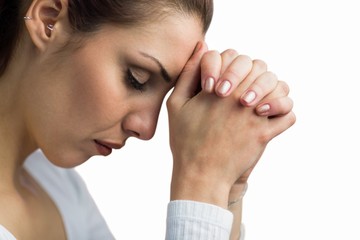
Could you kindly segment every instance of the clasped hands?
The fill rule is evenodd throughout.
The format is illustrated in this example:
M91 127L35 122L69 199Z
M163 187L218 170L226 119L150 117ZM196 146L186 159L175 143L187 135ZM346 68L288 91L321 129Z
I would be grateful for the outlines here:
M265 63L260 60L253 60L246 56L240 55L234 50L230 49L220 53L216 51L208 51L206 43L200 42L184 68L170 97L167 102L169 118L170 145L173 156L173 170L171 186L171 200L193 200L217 205L226 209L229 201L241 194L251 172L260 158L268 142L273 138L287 129L295 123L295 116L292 111L293 101L288 97L289 89L286 83L277 79L276 75L268 71ZM199 93L197 90L200 82L202 89Z

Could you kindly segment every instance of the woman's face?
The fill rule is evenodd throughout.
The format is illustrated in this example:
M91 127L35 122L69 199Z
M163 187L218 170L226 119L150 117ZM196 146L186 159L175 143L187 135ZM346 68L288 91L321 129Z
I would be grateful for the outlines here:
M198 41L203 40L202 29L198 20L194 18L179 16L171 16L159 22L154 22L146 26L135 28L121 28L117 26L105 26L94 35L87 37L81 48L75 50L70 53L64 51L43 62L47 62L34 68L36 72L26 92L26 122L35 141L49 159L58 166L69 167L78 165L95 155L107 155L111 153L111 148L121 148L125 143L126 139L132 136L147 140L151 138L154 134L161 105L166 94L174 85L176 79L192 53Z

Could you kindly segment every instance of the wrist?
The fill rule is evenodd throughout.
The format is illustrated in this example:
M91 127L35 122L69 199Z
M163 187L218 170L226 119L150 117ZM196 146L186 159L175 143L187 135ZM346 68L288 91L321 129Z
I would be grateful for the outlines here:
M173 175L171 186L171 201L178 200L189 200L207 203L211 204L227 209L228 205L230 187L225 184L221 183L215 179L201 174L191 174L188 170L183 174L177 173Z

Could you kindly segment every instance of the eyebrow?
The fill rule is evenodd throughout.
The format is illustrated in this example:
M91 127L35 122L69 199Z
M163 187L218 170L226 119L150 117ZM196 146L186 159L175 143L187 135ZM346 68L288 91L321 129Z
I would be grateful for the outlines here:
M159 66L161 75L165 81L169 83L170 81L171 83L171 78L168 72L160 61L156 58L146 53L142 52L140 52L143 56L151 59L152 60Z

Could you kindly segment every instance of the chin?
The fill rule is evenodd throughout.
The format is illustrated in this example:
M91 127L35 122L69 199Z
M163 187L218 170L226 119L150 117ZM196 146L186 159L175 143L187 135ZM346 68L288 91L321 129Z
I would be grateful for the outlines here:
M45 151L43 151L48 160L53 164L59 167L66 168L73 168L82 164L88 160L91 156L84 156L86 155L80 152L69 151L65 154L63 150L60 154L59 151L58 151L50 153Z

